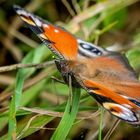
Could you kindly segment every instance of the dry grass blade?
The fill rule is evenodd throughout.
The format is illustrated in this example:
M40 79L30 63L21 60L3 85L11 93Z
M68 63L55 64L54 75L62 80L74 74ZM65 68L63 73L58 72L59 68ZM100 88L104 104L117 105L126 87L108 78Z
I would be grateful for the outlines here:
M41 72L35 77L30 80L27 81L27 84L26 82L23 88L23 92L24 91L32 86L40 81L45 78L49 75L46 71L43 71ZM9 93L5 92L2 92L0 98L0 103L1 103L6 100L7 100L11 97L12 93L13 92L7 92ZM49 67L49 71L51 72L54 68L55 67Z
M106 135L103 139L104 140L108 140L114 131L117 127L119 125L120 121L121 120L117 119L112 126L109 131L108 131Z
M89 114L86 116L85 116L82 114L78 113L78 117L80 120L75 123L75 124L80 122L84 120L91 119L92 117L92 119L96 117L100 114L100 110L98 109L96 112Z
M90 1L91 0L85 0L84 3L83 10L86 10L88 8Z
M60 117L61 118L62 117L64 113L62 112L54 111L50 110L46 110L38 108L33 108L21 107L18 109L22 110L27 111L38 114L42 115L46 115L54 117ZM100 114L99 110L93 113L91 113L86 116L83 114L78 113L77 117L76 118L80 120L75 123L74 124L74 125L82 121L87 119L96 117Z
M28 68L32 67L37 68L45 68L46 66L54 64L54 61L48 61L50 62L46 62L37 64L17 64L6 66L0 67L0 72L5 72L19 69L20 68Z
M33 116L28 122L27 124L20 133L17 137L18 140L28 129L29 129L30 125L34 119L40 116L40 114Z
M72 33L76 33L79 29L80 31L80 27L79 24L84 21L102 12L108 8L108 9L112 7L113 9L113 7L116 8L118 6L122 5L122 7L125 7L134 3L138 1L139 0L131 0L123 1L122 3L122 0L114 1L113 2L111 0L107 1L99 2L98 4L94 5L83 11L79 14L74 17L69 23L69 27L68 28L71 32Z
M30 47L35 48L40 45L35 41L31 39L23 34L15 30L12 30L8 33L11 33L9 34L16 38L25 43L29 45Z
M47 115L55 117L62 117L63 115L63 113L54 111L49 111L51 110L47 111L49 110L38 109L34 108L20 107L21 110L28 111L42 115Z
M12 85L14 82L15 78L13 76L7 75L2 75L1 73L0 78L0 84L5 85Z
M72 17L76 16L75 15L75 14L69 3L68 4L67 0L62 0L62 2L65 6Z
M77 1L78 0L72 0L72 3L74 8L77 13L80 13L81 11L80 7Z
M48 128L42 127L29 127L31 128L44 130L55 130L57 128L50 128L46 127Z

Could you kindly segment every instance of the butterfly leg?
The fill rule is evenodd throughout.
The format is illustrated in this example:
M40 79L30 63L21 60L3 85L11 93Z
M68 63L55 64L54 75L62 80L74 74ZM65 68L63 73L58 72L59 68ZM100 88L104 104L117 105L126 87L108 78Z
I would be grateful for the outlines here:
M71 113L72 103L72 91L73 93L72 86L72 82L71 75L69 75L68 78L69 91L70 104L70 111Z

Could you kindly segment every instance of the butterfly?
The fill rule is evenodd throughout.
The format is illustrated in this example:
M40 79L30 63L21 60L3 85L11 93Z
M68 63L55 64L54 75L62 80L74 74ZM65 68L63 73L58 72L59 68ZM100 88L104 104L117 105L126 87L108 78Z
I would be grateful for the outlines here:
M56 65L66 83L69 83L69 76L71 76L72 82L72 87L82 88L86 90L91 96L95 98L98 103L99 103L107 110L113 115L133 125L140 125L140 84L138 81L137 76L132 68L129 63L125 56L119 53L113 52L108 51L102 48L77 38L73 35L64 29L60 27L47 22L40 18L28 12L22 8L18 6L13 6L16 12L24 22L47 46L59 59L55 60Z

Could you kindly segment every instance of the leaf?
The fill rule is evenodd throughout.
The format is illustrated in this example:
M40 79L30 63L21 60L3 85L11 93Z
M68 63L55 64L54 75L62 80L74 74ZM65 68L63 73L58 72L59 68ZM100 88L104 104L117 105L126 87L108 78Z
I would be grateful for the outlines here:
M138 47L136 48L134 48L130 50L126 53L126 57L127 57L131 65L134 69L139 69L140 67L140 48Z
M116 12L115 13L113 9L109 9L103 13L102 14L106 15L106 19L105 17L103 24L104 22L104 26L107 26L113 22L117 21L116 22L118 23L114 26L114 28L119 29L123 27L124 27L127 16L127 8L122 8L124 9L121 9ZM111 13L112 12L114 13Z
M103 121L104 109L102 108L100 108L101 112L100 110L100 118L99 131L98 140L102 140L102 133L103 125Z
M29 68L25 69L19 69L17 73L15 85L15 92L13 96L10 104L9 113L9 123L8 127L9 125L8 132L8 140L15 139L16 137L16 127L17 129L16 122L16 113L20 104L22 96L22 90L25 79L35 72L35 70L36 69L32 68L27 69ZM40 48L37 48L33 51L31 52L23 59L22 63L37 63L41 62L41 61L43 58L43 54L45 53L47 57L47 53L44 47L38 47Z
M74 89L73 94L72 102L72 106L71 107L70 96L69 98L67 102L67 103L64 114L56 130L51 138L51 140L65 140L73 124L76 117L76 115L78 111L79 105L80 93L80 89Z

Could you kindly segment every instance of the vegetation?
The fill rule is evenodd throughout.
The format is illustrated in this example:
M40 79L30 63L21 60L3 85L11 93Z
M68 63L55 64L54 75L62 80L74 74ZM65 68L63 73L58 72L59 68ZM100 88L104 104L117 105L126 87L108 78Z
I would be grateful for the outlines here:
M55 0L26 0L22 1L16 0L12 1L0 0L0 42L1 46L0 50L1 54L0 65L0 114L0 140L18 140L23 139L28 140L35 139L45 140L49 139L56 140L70 139L77 140L94 140L92 139L105 140L123 140L140 139L140 129L132 126L124 122L121 122L100 107L94 99L83 90L77 89L73 89L51 78L54 76L58 79L62 79L61 75L53 64L46 63L40 66L36 65L31 68L25 68L15 69L18 67L25 67L29 64L37 64L54 60L54 56L48 49L30 30L25 27L12 8L14 3L22 7L49 21L65 28L78 37L112 51L117 51L125 54L136 73L140 74L140 11L140 2L136 0L63 0L59 1ZM9 67L2 67L10 65L15 68L13 71L9 71ZM23 64L14 67L12 64L16 64L21 63ZM72 97L69 95L71 91Z

